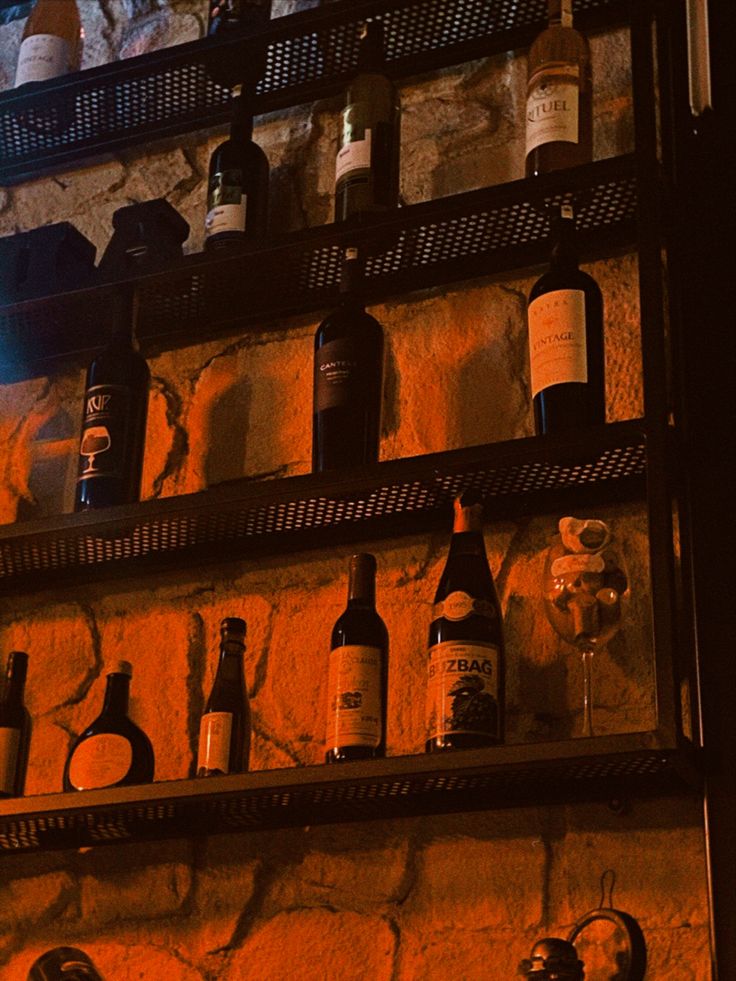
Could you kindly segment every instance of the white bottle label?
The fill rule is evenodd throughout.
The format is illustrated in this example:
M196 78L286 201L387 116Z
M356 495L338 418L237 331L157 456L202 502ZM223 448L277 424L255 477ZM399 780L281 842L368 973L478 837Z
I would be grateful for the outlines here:
M547 65L536 73L529 81L527 101L526 150L527 155L539 145L557 141L579 143L579 67L574 64Z
M69 70L70 58L69 44L65 39L51 34L36 34L28 37L21 42L17 66L15 83L16 87L27 82L41 81L64 74Z
M362 170L369 171L371 164L371 152L372 134L370 129L366 129L362 139L345 142L338 152L336 159L336 173L335 178L336 184L345 176L356 171Z
M493 644L476 641L446 641L429 648L426 718L429 738L458 733L480 733L500 739L500 714L498 702L498 682L499 648Z
M132 748L128 739L118 734L102 733L84 740L75 750L70 762L69 779L73 787L79 790L101 788L115 785L125 778L130 769L133 759Z
M216 770L226 774L230 772L230 746L233 718L232 712L211 712L204 715L201 720L198 751L197 770Z
M17 728L0 727L0 793L12 794L20 743L20 732Z
M360 645L346 645L331 650L329 662L329 679L328 686L329 698L326 749L344 746L358 746L377 747L381 741L381 649L373 647Z
M586 349L585 295L582 290L563 289L550 292L536 298L529 304L528 319L532 397L551 385L574 382L586 383L588 379Z

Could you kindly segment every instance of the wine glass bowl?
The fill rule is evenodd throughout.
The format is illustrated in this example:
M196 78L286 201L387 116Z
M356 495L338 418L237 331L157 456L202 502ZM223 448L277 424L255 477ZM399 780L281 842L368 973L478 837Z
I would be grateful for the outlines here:
M546 552L543 579L544 606L548 620L558 636L577 649L583 659L583 736L592 736L592 660L595 653L604 647L619 630L630 593L629 580L621 548L606 523L597 519L581 519L566 517L559 520L559 532Z

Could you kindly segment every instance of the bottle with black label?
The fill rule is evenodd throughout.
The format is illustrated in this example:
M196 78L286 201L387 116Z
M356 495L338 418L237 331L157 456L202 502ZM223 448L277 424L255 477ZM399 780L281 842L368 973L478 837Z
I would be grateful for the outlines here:
M24 690L27 672L28 656L25 652L14 651L9 654L4 684L0 690L0 797L14 797L23 795L27 765L31 726L30 716L24 704Z
M80 16L76 0L36 0L24 28L17 64L15 83L16 87L29 82L43 81L79 69L82 51L82 36Z
M384 623L375 608L375 587L376 561L373 555L361 552L350 559L347 607L335 624L332 632L328 688L328 716L325 742L327 763L385 757L388 659L388 634Z
M210 159L207 206L205 225L205 246L207 250L229 250L251 241L263 240L267 236L269 180L269 165L265 153L253 140L253 116L246 97L238 92L233 99L230 137L213 151Z
M529 51L526 111L526 176L533 176L590 162L592 158L592 77L589 45L585 37L572 27L572 0L548 0L549 26L533 43Z
M75 510L80 511L134 502L139 499L145 437L150 375L146 361L134 347L134 325L138 298L118 295L113 313L114 327L112 341L92 362L87 372L79 453L80 457L75 498Z
M312 464L314 471L337 469L374 462L378 459L383 371L383 333L380 323L366 312L361 298L363 279L362 262L357 249L347 248L343 262L340 283L340 305L320 325L315 335L314 348L313 421Z
M128 717L129 690L133 667L126 660L113 663L107 674L106 687L102 712L74 741L64 768L63 785L65 792L148 783L154 780L154 753L148 736Z
M601 291L593 278L578 268L574 220L571 207L563 206L561 216L553 221L552 235L553 247L549 269L534 284L529 295L528 322L531 380L536 435L572 430L605 422L604 344L603 335L603 303Z
M228 617L222 620L220 630L221 635L220 658L212 688L201 719L196 773L198 777L244 772L248 770L251 729L250 722L250 710L245 678L243 658L245 648L246 622L239 617Z
M426 720L428 736L425 747L428 752L495 745L504 741L504 648L500 607L486 554L482 528L482 506L466 494L456 500L453 533L448 557L436 592L430 629Z
M341 115L336 162L335 193L335 220L340 221L363 214L397 207L399 188L400 114L399 98L394 85L386 75L383 45L383 26L381 20L371 20L363 26L358 57L358 73L348 86L344 108Z

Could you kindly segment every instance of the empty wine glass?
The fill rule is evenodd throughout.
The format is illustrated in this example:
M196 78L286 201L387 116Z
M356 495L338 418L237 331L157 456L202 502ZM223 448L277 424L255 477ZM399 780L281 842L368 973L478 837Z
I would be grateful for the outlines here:
M583 736L592 736L592 663L595 652L603 647L619 629L630 592L628 576L621 548L607 524L601 520L564 517L558 523L559 532L546 552L543 584L545 609L548 620L558 635L581 652L583 665Z

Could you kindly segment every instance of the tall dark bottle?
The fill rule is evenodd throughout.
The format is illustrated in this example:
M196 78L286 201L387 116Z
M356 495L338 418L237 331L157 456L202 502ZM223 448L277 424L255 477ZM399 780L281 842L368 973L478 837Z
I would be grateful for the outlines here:
M500 607L486 554L482 530L482 507L467 495L456 500L453 532L448 557L437 588L429 634L427 704L427 735L426 748L427 752L492 745L502 742L504 737L504 648Z
M604 341L603 336L603 302L600 289L593 278L578 268L574 223L571 209L563 205L561 216L553 222L552 238L553 246L549 269L534 284L529 294L528 318L531 382L536 433L540 435L605 423Z
M200 725L196 774L200 777L248 771L251 727L249 703L245 680L243 657L245 647L246 623L242 618L229 617L222 620L220 630L221 636L220 657L213 685L205 706Z
M572 27L572 0L548 0L549 27L536 38L529 50L526 113L526 176L534 176L556 170L590 162L592 158L592 77L589 45L585 37Z
M64 770L63 785L65 791L72 791L150 783L154 777L154 753L149 737L128 717L129 692L132 669L130 662L122 660L113 664L107 674L102 712L75 740L68 755Z
M253 115L245 95L238 94L233 98L230 137L214 149L210 159L207 206L205 225L205 249L210 250L229 250L248 242L265 238L268 224L269 166L265 153L253 140Z
M268 25L271 13L271 0L209 0L207 35L213 38L247 37ZM267 48L265 44L250 47L245 55L240 46L227 46L220 50L207 66L206 70L211 79L219 84L231 87L242 83L257 84L265 71L267 60Z
M375 608L375 587L376 561L373 555L362 553L352 556L350 562L347 606L332 629L328 689L328 714L325 743L325 758L328 763L385 756L386 736L388 650L388 634L384 623Z
M341 115L336 162L335 191L335 220L342 221L362 214L394 208L398 205L400 136L400 110L398 94L391 80L386 76L383 46L383 25L378 19L365 23L361 36L358 59L358 72L347 88L344 108Z
M133 502L139 500L146 426L150 373L145 360L134 346L134 329L138 298L122 294L116 297L113 315L113 336L108 346L92 361L87 372L79 452L80 456L75 498L75 510L80 511Z
M365 311L362 295L362 264L357 250L347 248L342 266L340 285L340 305L320 325L315 335L314 346L313 419L312 464L314 471L330 470L374 462L378 459L380 431L383 370L383 332L380 324Z
M0 798L22 796L24 790L31 726L30 716L24 704L24 690L27 672L28 656L25 652L14 651L9 654L4 684L0 690Z

